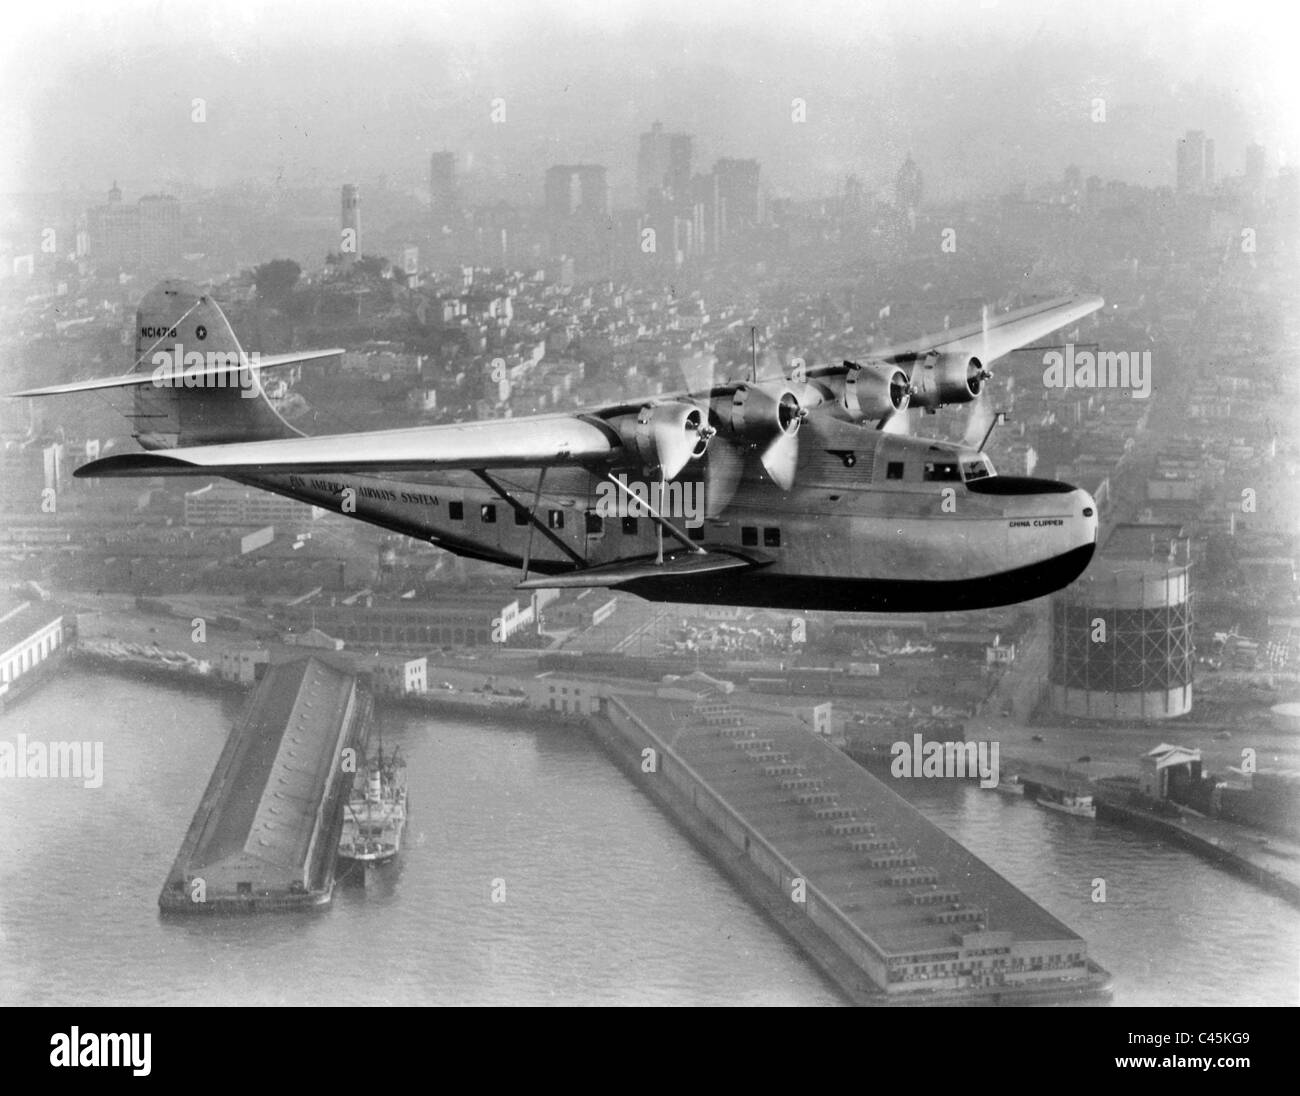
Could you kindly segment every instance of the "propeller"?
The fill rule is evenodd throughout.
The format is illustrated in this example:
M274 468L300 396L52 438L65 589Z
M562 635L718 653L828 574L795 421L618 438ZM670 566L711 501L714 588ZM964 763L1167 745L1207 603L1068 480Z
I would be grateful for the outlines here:
M734 497L743 474L745 459L744 453L723 436L719 435L714 438L707 455L705 469L705 517L716 518L724 512Z
M968 417L967 426L961 443L971 448L980 445L992 422L993 414L989 400L981 396L975 400ZM981 311L981 345L978 357L981 364L980 372L972 378L972 388L978 394L982 388L983 382L993 377L992 371L982 365L988 355L988 305L984 304Z
M704 459L705 516L711 518L719 516L729 504L735 493L743 474L745 456L726 437L715 430ZM686 383L687 391L696 395L696 402L708 421L711 411L709 395L716 383L717 357L710 353L697 353L679 358L678 367Z

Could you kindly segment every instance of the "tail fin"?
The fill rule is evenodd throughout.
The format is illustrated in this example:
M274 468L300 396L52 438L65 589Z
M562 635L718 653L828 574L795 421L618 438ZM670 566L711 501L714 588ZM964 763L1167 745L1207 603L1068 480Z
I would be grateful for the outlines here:
M135 372L154 374L155 383L134 385L133 431L142 448L151 450L229 442L263 440L298 436L302 433L287 423L266 398L256 369L252 369L225 315L214 300L191 283L169 279L156 286L140 303L136 323Z

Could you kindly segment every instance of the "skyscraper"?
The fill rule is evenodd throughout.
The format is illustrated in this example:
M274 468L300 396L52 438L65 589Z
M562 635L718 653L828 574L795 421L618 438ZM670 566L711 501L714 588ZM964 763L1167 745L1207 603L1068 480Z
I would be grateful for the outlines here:
M1247 146L1245 154L1245 164L1244 181L1247 200L1256 205L1263 205L1266 191L1267 157L1265 147L1261 144L1255 143Z
M897 174L895 181L895 198L897 206L906 213L914 213L920 206L923 194L923 178L922 173L909 154Z
M1179 194L1199 194L1204 192L1206 184L1206 141L1204 131L1187 131L1185 135L1178 139L1176 146L1176 187Z
M724 159L715 162L714 173L717 178L717 192L721 207L722 235L724 240L733 237L757 226L762 220L759 185L760 167L758 160Z
M89 255L101 272L132 269L138 265L140 254L139 206L126 206L122 201L122 193L115 181L109 192L107 203L90 209L87 216L88 228Z
M359 187L355 184L343 184L341 196L341 221L340 248L345 268L350 266L355 257L361 253L361 223L359 193Z
M652 192L656 190L664 191L675 206L689 202L692 164L692 136L682 133L665 133L661 122L655 122L650 131L640 136L637 167L637 204L643 209L649 205Z
M455 153L443 150L432 154L430 160L430 182L431 210L435 218L443 218L455 211L459 203L459 197L457 189Z
M165 195L148 195L139 200L139 248L141 263L146 267L162 271L173 267L180 257L182 250L182 222L180 205L175 198Z
M609 200L605 167L598 165L554 165L546 172L544 206L545 224L551 252L554 257L567 256L574 260L574 267L580 277L593 277L603 272L608 264L608 226Z
M546 177L544 205L548 220L553 221L573 216L604 217L608 211L608 191L605 167L597 165L556 165L548 169Z

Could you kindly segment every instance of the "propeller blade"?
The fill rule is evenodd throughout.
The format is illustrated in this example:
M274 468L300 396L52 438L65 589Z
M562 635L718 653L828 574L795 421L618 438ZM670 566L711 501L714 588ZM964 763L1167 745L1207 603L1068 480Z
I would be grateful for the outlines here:
M760 456L760 463L774 483L784 491L789 491L794 485L798 460L799 446L797 433L786 433L780 435L770 443Z
M980 398L974 404L968 416L968 423L962 440L962 444L969 447L978 447L992 421L993 413L990 402L987 398Z
M763 350L759 356L758 377L763 380L784 379L786 371L780 356L775 349L769 346Z
M987 396L982 393L983 380L987 378L982 376L980 380L981 395L975 402L969 414L967 428L963 437L963 444L971 447L978 446L983 438L992 420L992 411ZM984 303L981 308L981 347L978 357L982 364L988 360L988 335L989 313L988 304ZM991 375L986 368L983 373Z
M741 479L744 467L744 453L721 435L717 435L713 440L706 456L705 479L705 517L716 518L728 507L735 494Z
M909 407L893 413L884 423L882 428L883 432L896 435L908 436L913 433L912 424L912 412Z
M699 353L682 357L679 361L679 369L686 382L688 393L707 393L713 387L717 361L713 354Z

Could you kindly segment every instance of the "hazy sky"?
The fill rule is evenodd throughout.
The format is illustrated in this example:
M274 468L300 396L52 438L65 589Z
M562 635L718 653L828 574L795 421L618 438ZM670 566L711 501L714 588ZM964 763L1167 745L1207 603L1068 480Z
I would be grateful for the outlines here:
M0 190L104 189L116 177L131 195L188 181L207 185L249 178L295 185L373 180L383 173L397 186L423 186L429 151L449 147L467 164L505 177L502 194L539 197L543 171L553 162L605 163L619 203L631 201L637 134L654 121L695 134L697 167L723 155L759 158L771 193L806 197L835 191L850 171L884 188L909 150L922 166L930 194L948 196L1056 176L1071 161L1088 172L1140 182L1173 183L1173 139L1189 127L1215 137L1221 174L1241 170L1245 142L1263 141L1273 161L1299 156L1300 88L1293 57L1299 27L1287 3L1174 3L1167 0L907 0L898 3L635 0L416 2L385 0L249 3L238 0L72 3L56 1L8 9L9 34L0 49ZM796 97L806 102L806 122L791 120ZM1096 98L1105 99L1106 122L1091 120ZM194 99L205 100L206 121L193 122ZM505 122L491 121L495 99L504 100Z

